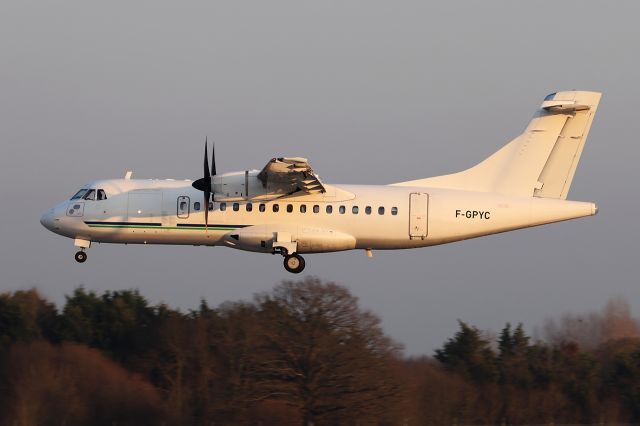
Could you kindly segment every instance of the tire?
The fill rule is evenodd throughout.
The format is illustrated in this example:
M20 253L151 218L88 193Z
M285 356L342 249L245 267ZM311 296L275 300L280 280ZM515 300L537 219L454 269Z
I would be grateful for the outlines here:
M87 259L87 254L83 251L78 251L75 255L75 260L79 263L84 263Z
M293 255L287 255L284 260L284 266L287 271L291 273L297 274L303 271L305 267L305 262L304 258L299 255L294 253Z

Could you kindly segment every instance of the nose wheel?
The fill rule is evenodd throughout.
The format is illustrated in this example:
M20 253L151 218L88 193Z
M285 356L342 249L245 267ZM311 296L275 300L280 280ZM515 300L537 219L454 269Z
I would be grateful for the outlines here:
M299 255L295 253L290 255L286 255L284 259L284 267L288 272L297 274L303 271L305 267L305 262L304 258Z
M82 250L75 253L75 260L79 263L84 263L87 259L87 255L85 251Z
M91 246L91 241L89 240L84 239L80 238L76 238L74 241L74 245L80 249L80 251L76 252L75 256L75 260L79 263L84 263L87 259L87 255L85 251L87 249Z

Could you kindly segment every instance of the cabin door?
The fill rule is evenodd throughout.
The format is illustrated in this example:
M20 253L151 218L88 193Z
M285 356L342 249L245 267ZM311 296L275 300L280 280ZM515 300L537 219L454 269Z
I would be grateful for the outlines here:
M177 217L180 219L186 219L189 217L190 211L190 197L186 196L179 196L177 199Z
M428 218L428 194L422 193L410 193L409 224L409 231L410 239L416 239L418 238L423 239L427 236Z

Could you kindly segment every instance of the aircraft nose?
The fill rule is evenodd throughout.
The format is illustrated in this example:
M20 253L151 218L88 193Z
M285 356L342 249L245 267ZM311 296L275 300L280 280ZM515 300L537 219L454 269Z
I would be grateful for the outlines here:
M51 231L54 225L54 209L50 209L42 215L40 219L40 223L46 228Z

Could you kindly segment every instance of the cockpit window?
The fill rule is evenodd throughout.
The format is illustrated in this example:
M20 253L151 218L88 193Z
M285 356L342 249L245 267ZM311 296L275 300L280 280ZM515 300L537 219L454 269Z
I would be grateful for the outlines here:
M87 191L87 189L80 189L72 198L71 196L71 200L79 199L82 198Z
M94 189L90 189L85 195L83 198L86 200L95 200L96 192Z
M98 189L97 194L97 200L106 200L107 198L105 191L102 189Z

